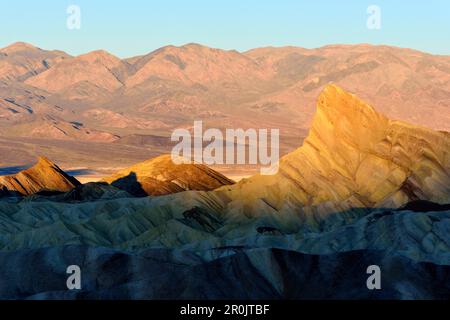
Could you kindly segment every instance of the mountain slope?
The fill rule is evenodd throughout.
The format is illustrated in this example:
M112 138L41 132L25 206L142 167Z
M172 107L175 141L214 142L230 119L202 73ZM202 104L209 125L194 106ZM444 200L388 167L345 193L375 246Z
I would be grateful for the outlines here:
M164 155L120 171L109 177L104 178L103 181L138 196L153 195L153 196L164 195L189 190L208 191L216 189L225 185L230 185L235 183L221 174L203 165L191 164L183 164L177 165L173 163L170 155Z
M41 157L36 165L29 169L22 171L17 174L9 176L0 176L0 190L13 193L18 193L25 196L44 191L55 192L66 192L71 190L76 186L80 184L76 179L68 175L56 165L44 157Z
M29 78L47 70L60 61L70 58L69 54L59 51L51 51L43 50L26 43L18 42L0 50L0 82L9 83L13 81L23 81Z
M236 51L229 51L209 48L198 44L189 44L180 47L168 46L157 50L134 61L133 67L137 71L127 79L126 83L128 87L138 86L151 78L156 77L167 80L180 82L184 84L199 84L208 85L227 84L232 85L247 84L251 81L267 79L270 75L253 60L243 55Z
M111 93L121 87L128 71L127 65L118 58L104 51L100 50L76 57L62 62L45 72L27 80L26 83L30 85L47 91L53 93L68 89L75 90L77 84L86 87L86 82L91 86L90 90L97 87L100 92L102 89Z
M450 203L450 156L450 133L434 131L402 122L390 120L356 97L333 85L328 85L319 97L317 111L308 137L301 148L283 158L280 163L280 170L277 175L268 177L257 176L242 182L227 191L233 203L230 207L234 210L257 213L263 211L292 211L299 207L306 212L331 213L359 207L399 207L410 201L419 200L427 200L439 203Z

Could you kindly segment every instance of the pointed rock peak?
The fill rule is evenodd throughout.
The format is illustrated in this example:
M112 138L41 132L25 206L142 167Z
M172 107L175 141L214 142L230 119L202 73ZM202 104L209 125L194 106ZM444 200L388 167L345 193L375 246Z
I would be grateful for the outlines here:
M0 189L6 190L10 192L17 193L25 196L35 194L43 191L56 192L68 192L80 184L80 182L60 169L57 165L45 157L39 157L37 164L30 168L22 171L14 175L0 177Z
M329 83L322 92L319 97L318 104L318 109L321 109L322 111L335 112L337 116L345 116L349 117L354 116L361 114L370 117L374 116L377 117L383 116L379 113L371 106L363 101L355 95L347 92L335 84Z
M267 210L290 212L295 206L307 216L311 213L311 221L317 222L316 217L334 214L356 208L399 208L412 201L424 200L442 204L450 203L450 163L448 155L450 148L450 135L398 121L392 121L358 98L335 85L329 85L324 89L319 98L317 110L311 131L303 146L294 152L287 155L280 160L280 171L277 176L265 177L256 176L232 188L234 202L249 199L267 199ZM248 208L254 205L254 213L258 214L265 209L250 203Z
M381 138L389 123L389 119L382 114L375 111L375 109L354 95L347 92L334 84L330 84L324 89L319 98L317 110L308 139L316 142L319 140L327 144L335 144L339 141L342 143L350 143L356 146L364 147Z
M57 174L57 179L62 178L66 179L70 181L75 185L77 185L78 181L74 178L70 176L66 173L57 165L53 162L47 158L43 156L40 156L37 163L32 167L22 172L29 173L35 174L33 173L38 172L42 174L50 176L54 174Z
M350 149L354 151L363 152L369 150L386 137L386 132L389 128L390 120L382 114L375 111L375 109L354 95L333 84L329 84L319 96L317 108L309 134L304 145L313 147L327 153L330 158L334 157L346 150Z
M40 156L38 159L37 165L43 167L57 167L56 164L55 164L47 158L43 156Z

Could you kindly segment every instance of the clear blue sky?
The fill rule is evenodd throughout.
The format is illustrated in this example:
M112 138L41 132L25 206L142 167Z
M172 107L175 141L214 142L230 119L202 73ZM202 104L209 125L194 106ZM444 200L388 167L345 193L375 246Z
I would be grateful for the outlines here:
M104 49L121 57L127 57L146 53L168 44L178 45L193 42L224 49L246 50L254 47L292 45L310 48L339 43L362 43L385 44L413 48L433 53L450 55L450 0L338 0L159 0L70 0L15 0L0 2L0 47L19 41L25 41L46 49L60 49L72 54L79 54L98 49ZM73 3L81 8L81 30L69 30L66 26L67 15L66 10ZM366 25L368 5L377 4L381 9L381 30L369 30Z

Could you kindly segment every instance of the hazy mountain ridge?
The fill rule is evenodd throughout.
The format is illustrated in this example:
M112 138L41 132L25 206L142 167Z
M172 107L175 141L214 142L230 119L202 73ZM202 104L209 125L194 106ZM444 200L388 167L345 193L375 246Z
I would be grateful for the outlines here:
M0 82L9 84L15 81L24 81L29 78L37 75L52 67L62 61L71 57L69 55L61 51L49 51L38 48L26 43L18 42L0 50Z
M314 114L316 97L330 81L356 94L378 108L391 118L427 126L434 129L449 130L450 84L450 59L446 56L436 56L412 50L385 46L356 45L352 46L331 46L315 49L307 49L292 47L255 49L245 53L215 49L193 44L178 47L170 46L162 48L143 56L122 60L104 51L96 51L76 57L53 51L44 51L21 43L0 58L0 64L18 60L25 54L32 56L38 51L37 65L53 59L45 68L29 68L32 76L23 79L18 76L0 87L0 132L11 137L44 137L37 128L43 125L40 119L57 118L60 124L47 123L50 139L80 140L110 143L120 138L146 134L168 137L174 128L192 126L193 120L203 120L206 126L220 128L255 127L281 128L282 155L292 151L299 145L310 125ZM71 123L83 124L81 130L67 130ZM92 110L102 110L103 117L96 116ZM133 164L130 158L126 165ZM167 149L171 144L167 138Z

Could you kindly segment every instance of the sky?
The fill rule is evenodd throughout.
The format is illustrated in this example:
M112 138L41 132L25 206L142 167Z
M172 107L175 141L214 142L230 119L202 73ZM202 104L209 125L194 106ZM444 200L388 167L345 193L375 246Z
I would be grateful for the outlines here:
M123 58L147 53L166 45L181 45L194 42L217 48L244 51L258 47L287 45L311 48L332 44L352 44L359 43L382 44L411 48L436 54L450 55L450 0L370 0L207 0L129 0L125 1L113 0L16 0L12 1L2 0L0 4L0 48L18 41L27 42L45 49L59 49L75 55L99 49L103 49ZM76 5L80 10L80 29L68 29L67 20L75 17L66 11L70 5ZM379 9L376 13L367 9L374 5ZM367 27L370 20L372 28Z

